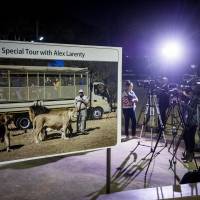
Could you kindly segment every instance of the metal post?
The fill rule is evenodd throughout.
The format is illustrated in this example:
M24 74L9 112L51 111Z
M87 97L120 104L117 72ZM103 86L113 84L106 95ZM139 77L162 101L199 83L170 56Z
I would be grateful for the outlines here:
M107 158L106 165L106 193L109 194L111 190L110 191L111 187L111 148L107 148L107 156L106 160Z
M75 88L74 92L74 96L75 98L77 93L76 82L76 77L74 72L74 90Z
M39 71L37 74L37 100L41 98L41 97L40 88L39 90L40 86L39 88L40 84Z
M62 84L61 79L61 73L59 73L59 81L60 83L58 88L59 94L59 98L63 97L60 95L62 94L61 91L61 82Z
M44 81L43 86L44 88L43 93L44 91L43 95L44 101L46 98L46 75L44 71L44 76L43 77Z
M8 93L9 97L8 95L9 102L11 99L11 82L10 71L8 71L8 82L9 80L8 85Z
M89 79L88 72L86 72L86 78L87 84L86 82L87 88L87 96L89 96L89 82L88 77Z
M39 89L40 82L38 81L40 81L39 78L39 71L37 74L37 85Z
M28 72L26 73L27 85L27 99L30 100L30 92L29 83L29 79ZM31 91L32 93L32 88Z

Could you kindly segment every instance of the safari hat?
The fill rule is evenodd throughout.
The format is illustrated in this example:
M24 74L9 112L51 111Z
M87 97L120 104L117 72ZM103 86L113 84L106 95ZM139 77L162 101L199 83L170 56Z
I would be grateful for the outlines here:
M84 92L82 88L81 90L80 88L79 93L83 93Z

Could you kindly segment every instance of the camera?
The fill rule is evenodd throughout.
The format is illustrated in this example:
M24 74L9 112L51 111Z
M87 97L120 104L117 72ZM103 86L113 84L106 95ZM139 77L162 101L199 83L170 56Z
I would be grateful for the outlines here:
M175 97L181 97L183 94L183 92L189 93L190 92L194 92L199 94L200 88L200 77L199 77L195 75L185 74L182 79L181 83L166 83L163 87L162 81L163 77L162 79L156 78L158 79L145 79L137 80L137 86L149 89L149 90L158 95L161 94L165 93L171 96Z
M199 77L195 75L192 75L186 74L183 76L183 80L181 85L180 86L181 90L182 90L188 93L189 92L193 92L197 94L199 94L200 88L200 77Z
M156 80L151 80L145 79L147 80L137 80L137 85L138 87L149 88L156 88L157 87Z

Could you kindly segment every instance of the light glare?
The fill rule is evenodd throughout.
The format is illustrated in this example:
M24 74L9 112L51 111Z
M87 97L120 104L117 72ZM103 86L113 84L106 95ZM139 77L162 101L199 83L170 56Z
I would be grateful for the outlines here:
M176 60L180 59L183 55L183 48L181 44L177 41L169 41L165 43L164 43L161 50L162 55L165 59L172 60Z

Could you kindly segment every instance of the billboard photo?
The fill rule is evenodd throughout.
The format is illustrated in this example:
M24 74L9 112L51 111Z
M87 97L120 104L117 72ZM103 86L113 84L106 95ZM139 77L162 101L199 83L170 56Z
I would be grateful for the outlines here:
M0 146L0 164L53 156L69 154L97 149L114 146L120 141L121 135L121 110L120 94L121 82L121 66L122 52L121 48L116 47L112 47L77 45L72 45L41 43L20 42L12 41L0 41L0 137L1 141Z

